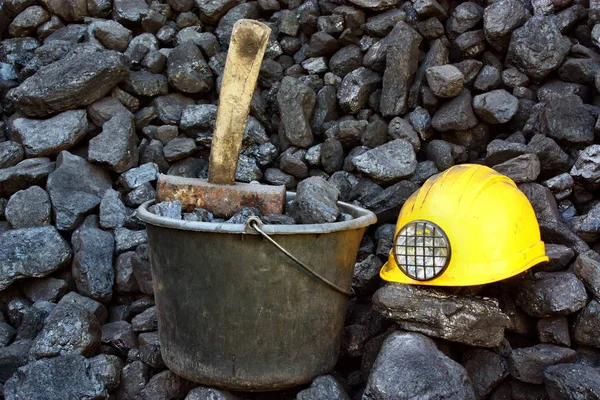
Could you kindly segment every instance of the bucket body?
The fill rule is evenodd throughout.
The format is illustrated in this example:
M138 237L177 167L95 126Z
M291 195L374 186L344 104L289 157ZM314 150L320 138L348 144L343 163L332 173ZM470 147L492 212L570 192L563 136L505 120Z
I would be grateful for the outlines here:
M337 362L349 297L332 289L297 265L267 240L243 225L179 221L154 215L147 211L149 202L139 207L138 216L147 226L162 357L169 369L187 379L204 385L235 390L261 391L282 389L310 382L314 377L330 372ZM275 226L266 224L261 229L297 258L340 287L350 290L356 255L366 227L376 221L375 215L367 210L339 202L341 210L352 215L354 220L327 224Z

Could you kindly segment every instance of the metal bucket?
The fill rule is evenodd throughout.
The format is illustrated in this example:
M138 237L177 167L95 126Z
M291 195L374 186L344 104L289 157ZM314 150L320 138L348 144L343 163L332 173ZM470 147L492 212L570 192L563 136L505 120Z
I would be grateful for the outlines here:
M308 273L269 240L247 225L196 222L170 219L152 214L147 209L154 201L149 201L139 207L138 216L147 226L162 356L165 363L173 372L191 381L210 386L235 390L259 391L278 390L307 383L317 376L330 372L337 362L349 297L339 292L314 275ZM353 216L351 221L308 225L262 225L261 230L318 275L343 291L350 291L354 266L359 246L367 226L377 221L373 212L338 201L340 210ZM288 201L295 197L295 193L288 193Z

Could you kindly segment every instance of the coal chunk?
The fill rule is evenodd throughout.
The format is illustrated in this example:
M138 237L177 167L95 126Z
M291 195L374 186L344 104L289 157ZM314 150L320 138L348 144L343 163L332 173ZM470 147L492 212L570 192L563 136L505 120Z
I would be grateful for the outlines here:
M462 366L446 356L438 349L432 340L419 333L399 332L393 332L384 341L369 376L363 399L403 398L440 398L475 399L475 395L466 371Z
M44 277L66 265L72 258L72 249L53 226L39 227L9 230L0 234L0 239L3 244L0 248L0 290L5 290L14 280L30 277Z
M431 121L433 128L439 131L462 130L470 129L476 126L478 122L473 110L471 93L465 88L461 93L461 94L445 103L435 112Z
M46 191L38 186L31 186L30 188L17 192L11 196L6 205L5 212L5 217L14 229L27 228L31 227L49 225L51 217L51 210L50 199Z
M478 349L472 349L464 353L463 360L463 365L467 371L472 382L475 393L477 398L486 398L509 374L507 361L500 355L488 350Z
M0 142L0 169L7 168L15 165L21 161L24 157L24 153L23 146L17 142L11 141L6 141L4 142Z
M485 8L483 19L483 26L486 39L492 46L496 50L501 51L505 50L512 32L526 22L530 15L524 4L516 0L501 0Z
M85 228L80 231L74 243L75 256L73 261L72 272L78 291L82 294L98 301L107 302L112 298L112 289L114 282L113 257L114 251L114 238L111 232L107 232L97 228Z
M143 332L138 337L139 344L140 360L141 360L152 368L163 369L165 366L161 353L161 347L158 332Z
M405 330L420 332L432 336L455 342L482 347L494 347L500 344L504 336L504 330L509 324L509 319L500 309L496 301L489 299L451 295L435 289L427 289L414 286L394 284L388 284L377 291L373 297L374 308L387 317L393 319L398 326ZM485 320L486 329L482 330L476 327ZM415 303L420 306L415 308Z
M348 45L337 51L329 60L329 69L336 75L342 78L347 74L360 67L362 63L363 54L359 46L355 45Z
M426 76L428 84L434 95L443 98L449 98L457 96L462 92L464 84L464 76L459 69L452 65L443 65L441 66L435 66L431 67L426 70Z
M408 141L401 139L397 139L370 150L354 159L354 164L359 171L371 177L378 183L393 183L403 178L411 175L415 171L417 164L415 152L413 147Z
M502 124L508 122L517 113L518 107L518 99L510 94L505 89L499 89L478 95L473 98L473 107L475 114L481 118L484 121L491 124Z
M31 340L17 340L10 345L5 347L0 347L0 382L4 383L15 374L20 367L25 366L28 362L28 355L31 344Z
M310 121L316 101L316 96L313 90L301 81L291 77L284 77L277 95L277 100L281 115L282 125L286 139L293 145L300 147L307 148L311 146L313 142L313 136Z
M60 230L73 230L83 219L85 214L99 205L105 192L112 187L112 182L107 172L101 168L91 164L84 159L66 151L62 151L57 158L57 169L48 176L47 189L51 199L56 227Z
M591 398L589 399L597 398L600 391L600 374L597 369L580 363L561 363L547 368L544 372L544 381L546 390L551 399L573 399L580 398L584 399Z
M16 165L11 167L0 169L0 196L8 196L20 190L26 189L33 185L43 185L48 175L55 170L55 163L48 158L35 158L21 161Z
M195 385L188 381L167 370L159 373L151 378L139 395L141 400L157 400L169 398L177 399L179 398L183 398Z
M131 113L119 113L113 117L103 125L102 133L90 140L89 144L88 159L93 162L106 164L113 170L118 173L122 173L137 165L139 159L139 155L137 146L133 116Z
M340 191L334 186L320 177L310 177L300 182L297 187L296 198L288 210L288 214L302 224L313 224L330 223L335 221L339 215L340 211L337 205L340 195Z
M128 70L122 55L114 51L78 52L72 56L63 58L40 70L26 80L18 87L10 91L8 96L15 104L21 112L30 117L43 117L90 104L106 95L116 85L127 78Z
M100 226L105 229L113 229L124 226L127 218L127 210L120 197L120 194L116 190L110 189L105 192L100 204L100 214L99 216Z
M526 74L535 81L540 81L546 77L560 66L569 52L571 47L569 39L563 36L551 17L542 15L535 15L526 22L523 26L513 31L511 37L507 55L507 62Z
M116 21L110 20L106 20L102 21L96 21L90 24L90 29L93 35L102 45L108 49L123 52L127 49L129 43L132 38L132 32Z
M68 302L61 302L52 311L48 317L42 330L34 341L30 350L30 354L37 359L47 357L53 357L61 355L65 355L78 354L86 356L91 356L99 348L101 340L101 327L95 315L78 305Z
M13 121L13 126L16 140L24 146L25 154L29 157L47 157L56 156L60 151L69 149L81 140L86 133L88 128L87 115L86 110L75 110L64 112L46 120L36 120L24 118L19 118Z
M343 111L350 114L355 114L359 111L364 108L368 101L369 97L379 85L382 79L380 75L373 71L364 67L360 67L347 74L343 79L337 94L339 104Z
M350 397L346 393L341 384L331 375L326 375L315 378L311 383L310 387L299 392L296 397L297 400L312 399L320 399L343 400L350 400Z
M517 183L528 182L532 182L536 180L540 173L540 162L536 155L532 154L525 154L515 158L494 166L493 169L502 174L507 176Z
M583 345L600 348L597 338L597 333L600 326L600 304L597 300L592 299L579 314L578 314L572 327L573 336L572 337L574 342Z
M508 358L508 365L511 376L523 382L538 384L544 383L544 370L549 366L561 363L568 363L576 361L576 352L571 349L550 344L539 344L534 346L525 348L513 349Z
M116 393L119 398L130 399L134 399L144 388L150 377L150 368L140 360L134 361L124 367L121 374L121 379L118 387Z
M555 273L540 273L536 274L536 280L525 280L520 283L516 295L516 303L526 312L530 315L538 317L544 317L566 315L577 311L585 307L588 299L584 284L572 273L568 272L557 272Z
M595 118L591 114L578 96L570 95L554 99L546 104L540 117L540 121L541 133L555 140L558 144L573 147L584 147L593 143Z
M181 44L173 49L169 54L167 62L167 67L168 81L170 85L179 90L186 93L205 93L210 91L213 87L213 75L200 50L193 42L189 41Z

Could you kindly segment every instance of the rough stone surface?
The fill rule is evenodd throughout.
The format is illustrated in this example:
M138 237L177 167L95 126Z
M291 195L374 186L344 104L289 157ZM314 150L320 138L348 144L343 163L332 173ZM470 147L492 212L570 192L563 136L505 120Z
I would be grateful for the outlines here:
M108 165L113 170L118 173L124 172L137 165L139 159L139 155L137 147L133 115L129 113L121 113L116 115L104 124L101 134L93 138L89 144L88 158L90 161Z
M600 344L597 339L597 329L600 328L600 303L593 298L577 316L572 328L573 332L573 341L579 344L600 348Z
M27 79L10 93L9 97L24 114L31 117L43 117L90 104L106 95L114 86L125 79L128 71L122 56L118 53L113 51L100 51L89 53L80 53L62 59L39 71Z
M187 93L202 93L210 91L213 86L212 74L199 48L193 42L189 41L181 44L171 51L168 57L167 64L167 71L169 84L180 91Z
M75 253L73 261L72 272L78 291L82 294L96 300L104 302L109 301L112 297L112 289L114 282L113 257L114 249L114 238L112 233L95 228L84 228L79 233L74 243L73 248Z
M509 374L507 361L501 356L491 351L479 349L474 349L465 353L463 357L463 365L468 373L474 389L477 398L486 398Z
M588 298L584 284L573 273L567 272L558 272L556 273L540 273L536 275L536 280L525 280L519 284L516 300L517 304L526 312L530 315L538 317L544 317L566 315L578 311L586 305Z
M512 350L508 358L508 365L511 376L518 380L528 383L541 384L544 379L544 370L551 365L574 362L576 358L576 352L571 349L559 346L548 344L539 344L532 347L516 349Z
M24 150L27 157L47 157L56 156L60 151L69 149L82 139L85 134L88 127L86 110L74 110L64 112L46 120L36 120L24 118L18 118L13 123L16 140L23 145Z
M40 226L49 225L51 221L51 208L49 196L43 189L38 186L31 186L30 188L17 192L11 196L6 205L5 212L6 219L14 229L26 228Z
M44 185L49 174L54 171L56 167L56 163L47 158L35 158L22 161L11 167L0 169L0 196L8 196L20 190L24 190L33 185Z
M370 96L380 83L382 79L380 75L373 71L364 67L360 67L347 74L343 79L337 94L339 104L343 111L351 114L355 114L365 106Z
M306 148L310 147L313 143L313 135L311 130L310 119L312 115L316 100L316 96L313 90L308 86L297 79L290 77L285 77L282 81L277 97L281 115L282 125L286 139L293 145Z
M439 351L432 340L418 333L393 332L385 339L369 376L363 399L376 400L394 398L448 398L475 399L475 395L466 370L459 364L449 358Z
M456 97L443 104L434 114L431 121L433 128L439 131L462 130L471 129L477 125L477 118L473 112L471 95L469 91L465 89Z
M303 180L297 187L296 198L289 208L288 213L294 218L301 223L321 223L334 222L337 218L340 212L337 203L340 196L340 192L336 187L319 177L313 177Z
M14 280L31 277L44 277L64 266L71 260L72 254L71 248L54 227L50 226L9 230L0 234L0 238L3 245L0 248L0 290L5 290Z
M544 372L544 381L547 392L551 399L577 399L598 398L600 391L600 374L597 369L583 364L575 363L561 363L547 368Z
M57 169L49 175L46 189L50 196L56 227L60 230L72 230L82 221L85 214L100 204L105 192L112 187L112 183L107 172L100 167L92 165L82 158L63 150L57 158Z
M397 139L370 150L354 159L354 164L359 171L369 176L379 183L393 183L405 177L410 175L415 171L417 164L416 158L413 146L405 140L401 139Z
M349 400L351 399L346 393L341 384L335 380L335 378L330 375L326 375L324 376L320 376L314 379L309 388L299 392L296 396L296 400L314 399Z
M473 98L473 111L484 121L493 124L500 124L507 123L516 113L518 109L518 99L510 94L504 89L493 90L493 91L478 95Z
M504 329L509 325L509 319L499 308L497 303L491 299L462 297L446 294L438 290L421 288L414 286L394 284L388 284L377 291L373 297L374 308L385 316L394 320L399 327L406 330L414 331L451 341L484 347L494 347L500 344L504 336Z
M30 350L30 355L36 358L54 357L56 356L78 354L86 356L91 356L100 347L101 333L101 327L95 315L82 307L73 303L65 302L58 305L54 308L48 317L41 332L34 341Z
M459 95L463 89L464 81L464 75L454 65L445 65L441 66L434 66L426 70L426 74L427 82L434 95L443 98L450 98Z

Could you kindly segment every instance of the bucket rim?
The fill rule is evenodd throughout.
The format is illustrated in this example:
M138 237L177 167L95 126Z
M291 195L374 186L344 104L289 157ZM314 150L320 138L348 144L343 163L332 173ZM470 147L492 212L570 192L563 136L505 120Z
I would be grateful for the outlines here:
M377 217L373 212L364 208L344 202L338 201L337 204L341 211L354 216L353 220L320 224L306 224L284 225L265 224L260 227L265 233L279 235L306 234L320 234L364 228L377 222ZM157 201L154 199L142 203L136 210L138 219L147 224L167 228L190 231L224 233L237 234L252 234L257 235L260 234L252 229L248 229L245 224L236 224L205 222L178 220L153 214L147 208ZM289 191L286 195L286 201L294 200L296 193Z

